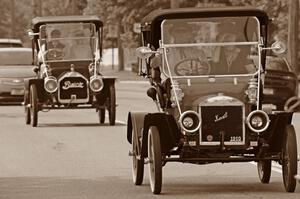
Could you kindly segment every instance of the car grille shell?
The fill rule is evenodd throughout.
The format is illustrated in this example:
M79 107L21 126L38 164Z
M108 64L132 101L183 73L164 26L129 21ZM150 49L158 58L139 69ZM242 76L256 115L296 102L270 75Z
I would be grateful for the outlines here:
M88 81L84 76L77 72L69 72L61 77L58 81L58 99L60 103L87 103L89 100L89 92Z

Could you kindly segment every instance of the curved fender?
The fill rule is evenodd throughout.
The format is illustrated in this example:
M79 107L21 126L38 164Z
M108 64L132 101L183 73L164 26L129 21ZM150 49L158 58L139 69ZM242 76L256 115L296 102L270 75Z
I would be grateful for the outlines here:
M134 131L138 133L137 134L140 138L144 124L144 117L149 113L143 112L130 112L128 113L127 126L127 139L130 144L131 144L132 134L133 129Z
M148 133L149 129L151 126L155 126L158 128L161 142L161 145L162 153L166 153L174 147L176 147L182 135L180 130L178 127L177 123L172 115L169 115L165 113L150 113L145 116L144 122L143 133L142 145L142 149L141 153L142 157L147 157L147 149Z

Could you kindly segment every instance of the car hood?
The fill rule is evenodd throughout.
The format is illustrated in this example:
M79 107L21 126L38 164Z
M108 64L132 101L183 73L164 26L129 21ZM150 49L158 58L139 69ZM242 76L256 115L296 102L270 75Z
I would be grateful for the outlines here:
M35 76L35 72L34 74L33 69L34 66L30 65L26 65L22 66L20 65L16 66L12 65L7 66L1 66L0 64L0 78L27 78Z

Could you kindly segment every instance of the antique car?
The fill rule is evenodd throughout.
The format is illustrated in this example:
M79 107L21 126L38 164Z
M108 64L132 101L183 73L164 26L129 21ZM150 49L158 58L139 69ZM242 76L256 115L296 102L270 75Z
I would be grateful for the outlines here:
M103 22L96 16L58 16L50 17L37 17L32 20L32 28L28 33L32 40L32 51L37 53L32 56L36 67L34 70L36 73L36 77L28 80L25 84L26 91L24 96L26 124L31 124L35 127L38 123L38 111L48 111L54 109L94 109L98 112L100 124L105 122L105 111L108 110L109 122L110 126L115 124L116 105L115 84L115 77L101 75L100 67L102 56Z
M32 69L33 67L31 58L32 52L31 48L17 47L10 47L4 48L0 48L0 103L8 103L10 104L15 103L19 103L23 102L24 96L24 80L35 77L34 71L33 73Z
M129 112L127 124L127 139L132 147L129 153L132 158L132 173L134 185L142 185L144 173L144 164L149 164L149 175L151 191L155 194L160 194L162 186L162 167L168 162L179 162L203 165L213 163L250 162L255 161L257 165L259 178L262 183L270 183L272 162L277 162L282 166L283 184L287 192L294 192L296 186L297 162L297 145L295 131L291 122L294 111L293 106L295 102L288 101L296 96L297 80L295 75L278 70L266 72L266 55L269 51L280 55L285 52L285 45L279 41L275 41L272 45L268 45L267 39L269 18L265 12L260 9L245 7L225 8L187 8L155 10L143 18L141 25L142 46L137 49L137 55L140 59L139 74L149 78L150 85L147 94L156 104L157 110L153 112L133 111ZM283 92L284 85L289 87ZM279 93L286 94L279 97Z

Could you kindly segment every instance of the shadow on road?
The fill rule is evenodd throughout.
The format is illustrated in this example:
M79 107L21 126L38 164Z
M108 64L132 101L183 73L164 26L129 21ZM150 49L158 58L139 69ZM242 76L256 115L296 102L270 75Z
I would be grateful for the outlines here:
M78 179L54 177L26 177L4 178L0 178L0 194L1 198L43 199L48 199L52 198L59 199L86 199L103 198L107 199L114 198L128 198L132 199L137 198L154 198L149 187L148 181L141 186L133 186L131 179L117 176L104 176L96 179ZM288 198L280 182L272 182L269 184L262 184L258 182L244 183L234 182L215 183L209 182L197 183L189 183L185 182L181 183L177 180L173 183L168 180L168 182L164 183L161 195L157 196L159 198L204 198L272 198ZM290 194L288 195L297 197L298 193Z
M37 125L39 126L37 127L91 127L95 126L108 127L114 127L109 124L107 123L102 124L96 123L42 123ZM116 122L115 126L124 126L127 124L121 123Z

